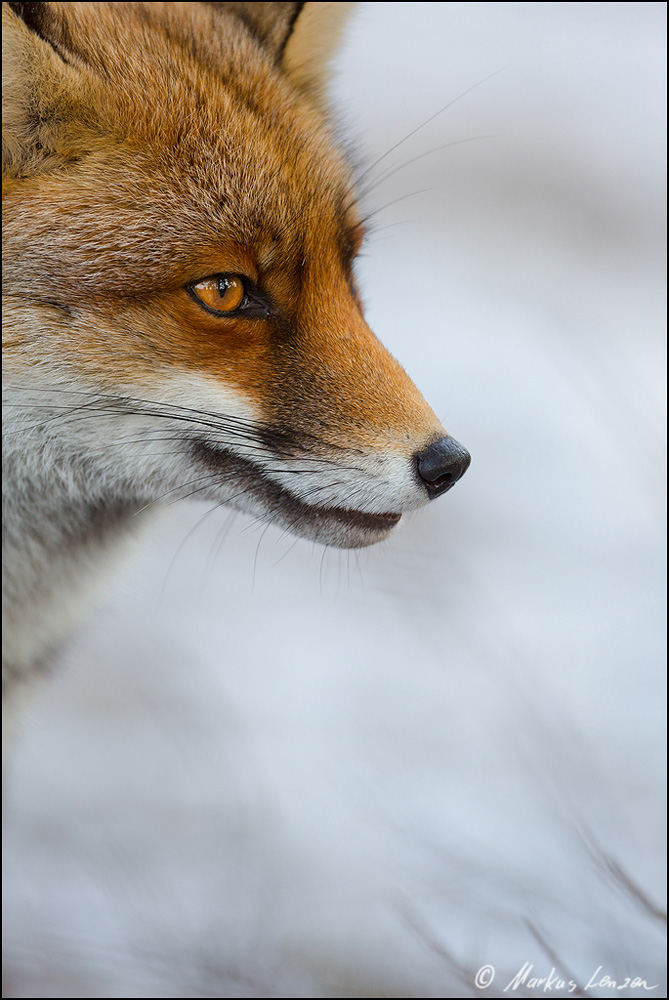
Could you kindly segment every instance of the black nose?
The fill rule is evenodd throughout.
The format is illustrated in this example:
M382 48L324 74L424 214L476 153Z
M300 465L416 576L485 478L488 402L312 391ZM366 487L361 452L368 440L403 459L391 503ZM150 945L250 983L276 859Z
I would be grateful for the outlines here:
M450 436L445 436L433 443L424 451L416 456L417 469L431 499L444 493L448 490L463 476L470 464L471 458L466 449Z

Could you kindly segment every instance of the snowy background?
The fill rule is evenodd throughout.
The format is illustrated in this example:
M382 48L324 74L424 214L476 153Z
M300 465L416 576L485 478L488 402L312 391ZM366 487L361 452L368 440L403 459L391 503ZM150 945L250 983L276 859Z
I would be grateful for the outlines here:
M408 521L386 545L359 553L329 552L190 502L169 506L153 521L96 616L30 710L11 762L6 823L6 997L497 996L527 962L533 975L575 980L577 995L667 995L664 983L663 660L664 579L663 186L664 3L365 3L352 23L333 84L333 99L365 165L448 103L460 98L377 164L362 183L380 179L364 200L376 223L359 270L370 324L410 373L448 428L473 454L471 469L455 490ZM612 990L596 985L606 975L619 982L638 976L657 988ZM474 974L484 964L495 968L493 984L478 989ZM512 994L540 995L528 979Z

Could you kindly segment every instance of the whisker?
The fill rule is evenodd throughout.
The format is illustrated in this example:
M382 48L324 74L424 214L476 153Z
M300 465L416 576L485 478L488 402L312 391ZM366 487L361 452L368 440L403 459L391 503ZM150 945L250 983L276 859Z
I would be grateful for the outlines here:
M266 524L266 525L259 538L254 557L252 575L251 593L255 593L255 586L257 566L260 548L263 539L271 526L271 522Z
M204 485L193 490L165 505L171 506L207 489L212 486L221 485L230 480L235 478L235 474L230 474L224 477L213 477ZM221 505L226 504L237 498L237 497L249 492L254 487L248 486L232 496L221 501Z
M218 476L213 476L210 472L207 476L202 476L170 489L161 494L153 500L149 502L132 514L133 517L137 516L150 507L158 503L167 496L185 488L190 485L205 480L210 484L217 481L222 482ZM234 474L230 473L225 479L234 478ZM187 496L192 495L187 493Z
M128 415L161 417L165 419L173 419L225 433L246 441L252 439L256 441L259 435L265 434L272 443L290 448L295 447L294 435L269 426L245 420L235 416L218 414L208 410L196 410L176 404L126 396L90 392L82 390L69 390L56 387L35 389L22 386L10 386L20 391L44 393L49 392L90 397L90 401L75 407L67 407L67 412L72 414L85 411L84 417L95 413L105 415L124 413ZM311 442L318 446L324 445L335 450L355 450L342 445L338 442L323 438L301 429L299 435L301 445ZM54 414L41 423L20 427L21 431L33 429L62 418L68 414ZM32 403L33 408L41 405L45 409L53 409L51 405ZM23 404L9 402L5 406L20 406Z
M287 557L300 540L300 538L296 536L288 548L269 568L272 569L280 563L283 559ZM288 527L281 533L280 537L276 540L275 544L278 544L290 533Z
M158 604L160 606L163 602L169 579L176 562L186 543L200 526L206 520L216 511L220 508L221 504L217 503L202 515L198 519L196 523L189 530L179 544L171 560L166 572L161 588Z
M325 561L328 552L328 548L324 547L320 562L319 569L319 590L321 598L323 597L323 573Z
M448 149L486 139L498 138L502 133L493 133L484 135L474 136L442 144L410 158L399 165L393 166L384 171L368 185L362 188L359 195L363 197L368 194L390 178L410 165L436 153Z
M200 593L202 593L210 577L223 544L229 533L238 515L238 511L232 510L228 515L223 526L217 534L214 544L210 550L203 570L201 588Z
M469 87L439 109L414 128L402 138L396 142L382 154L359 175L358 179L358 183L390 155L420 131L450 108L452 107L470 93L502 72L505 67L501 67Z
M429 193L432 189L428 188L420 189L400 196L375 209L362 219L362 223L366 224L373 218L381 212L393 205L412 197L425 193Z

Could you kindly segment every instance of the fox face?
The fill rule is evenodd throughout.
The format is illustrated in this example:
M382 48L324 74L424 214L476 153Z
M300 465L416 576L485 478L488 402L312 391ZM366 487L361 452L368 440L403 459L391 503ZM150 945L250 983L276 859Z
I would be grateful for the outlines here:
M136 510L163 497L194 495L235 507L319 542L345 547L367 545L386 536L402 516L450 488L468 468L469 456L445 431L410 379L367 327L354 277L354 260L365 233L351 169L333 137L322 98L325 66L349 4L141 3L3 3L7 119L3 141L5 358L11 404L9 423L21 445L15 459L34 469L39 481L47 464L72 493Z

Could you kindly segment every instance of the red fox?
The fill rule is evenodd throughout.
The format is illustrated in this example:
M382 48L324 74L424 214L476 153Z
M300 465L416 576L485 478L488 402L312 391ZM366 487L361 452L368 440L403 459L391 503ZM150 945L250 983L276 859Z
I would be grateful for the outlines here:
M6 681L29 677L50 661L76 625L95 577L143 509L164 497L194 494L243 511L325 545L361 547L385 538L403 516L448 490L467 470L470 455L444 429L406 374L366 325L353 270L366 225L357 206L355 175L333 136L324 95L328 64L351 3L169 3L3 3L3 325L5 396L5 554L3 670ZM409 269L397 296L420 296L420 278Z

